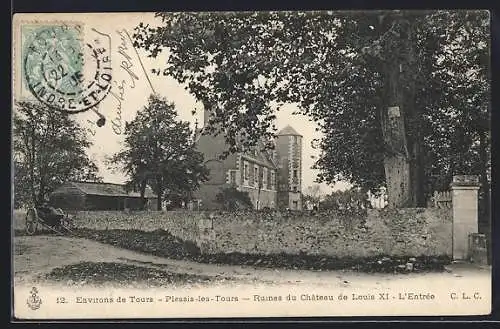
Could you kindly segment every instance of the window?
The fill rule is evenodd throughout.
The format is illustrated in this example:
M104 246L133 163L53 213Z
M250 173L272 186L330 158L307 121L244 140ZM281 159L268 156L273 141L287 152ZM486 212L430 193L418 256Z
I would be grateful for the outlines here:
M248 181L249 177L249 166L247 162L245 162L244 165L244 180L247 181Z
M272 190L276 189L275 188L275 172L273 169L271 172L271 178L270 176L271 182L270 181L271 189Z
M266 167L263 167L262 170L262 186L264 189L268 189L268 172Z
M298 178L298 171L299 170L295 169L293 171L293 178L296 179Z
M258 165L254 165L254 181L256 185L257 186L258 186L259 180L259 169Z
M236 171L232 170L230 172L230 184L234 186L236 185Z

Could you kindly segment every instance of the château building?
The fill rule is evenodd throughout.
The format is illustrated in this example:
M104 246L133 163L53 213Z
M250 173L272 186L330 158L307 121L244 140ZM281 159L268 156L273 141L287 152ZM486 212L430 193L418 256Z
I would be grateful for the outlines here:
M216 201L216 196L223 188L232 187L248 193L255 209L270 208L301 210L302 206L301 190L302 186L302 136L290 126L287 126L276 135L274 150L263 151L258 147L251 151L231 154L224 159L219 158L227 148L224 136L220 135L216 136L199 134L197 142L197 148L204 156L206 166L210 171L209 180L201 185L195 195L200 209L217 209L221 207ZM206 126L208 120L208 113L204 112L204 120Z

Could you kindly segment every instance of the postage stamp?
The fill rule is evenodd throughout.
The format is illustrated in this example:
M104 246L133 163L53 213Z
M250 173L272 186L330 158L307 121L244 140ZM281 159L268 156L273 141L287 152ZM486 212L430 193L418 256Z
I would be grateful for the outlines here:
M76 113L86 111L100 103L108 94L111 88L112 74L110 40L103 35L94 30L89 31L92 33L91 42L84 42L82 37L83 27L77 24L65 23L59 25L27 24L21 26L22 35L23 85L34 97L52 109L72 113Z
M12 281L14 320L56 320L290 317L453 316L486 315L492 311L491 155L489 53L489 13L482 11L366 11L360 12L305 12L16 14L13 21L12 200Z

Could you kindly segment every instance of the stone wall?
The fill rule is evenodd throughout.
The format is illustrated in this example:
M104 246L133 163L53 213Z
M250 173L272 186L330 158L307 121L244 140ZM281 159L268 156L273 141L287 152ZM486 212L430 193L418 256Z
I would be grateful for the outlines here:
M162 229L168 231L172 234L184 240L189 241L196 242L199 235L198 223L203 222L204 215L202 212L184 211L134 211L129 213L117 211L84 211L78 212L74 220L75 227L99 230L116 229L151 231Z
M407 255L451 255L452 221L449 211L438 209L404 209L393 211L370 211L368 216L344 215L332 213L315 216L299 216L267 218L260 216L240 214L234 218L221 215L213 219L213 229L202 230L200 242L203 251L209 253L225 253L236 252L254 254L275 254L279 253L296 254L325 255L340 257L366 257L380 255L402 256Z
M15 231L24 231L26 227L26 210L22 209L14 209L12 215L12 229Z
M364 257L380 255L405 256L436 255L452 255L452 221L450 209L421 209L381 210L370 210L368 215L341 214L332 212L313 215L301 213L287 215L276 212L268 213L260 212L218 213L180 211L162 212L133 212L129 214L121 212L85 212L79 213L75 222L77 226L98 229L134 229L148 231L163 229L182 239L196 243L204 253L228 253L235 252L253 254L277 254L281 253L294 254L325 255L339 257Z

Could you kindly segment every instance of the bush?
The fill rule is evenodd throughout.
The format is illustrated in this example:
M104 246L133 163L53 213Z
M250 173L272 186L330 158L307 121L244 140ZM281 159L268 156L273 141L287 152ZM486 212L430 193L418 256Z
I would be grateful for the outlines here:
M229 187L231 188L226 188L222 189L216 196L216 202L220 204L224 210L232 211L240 209L253 209L253 204L249 196L248 192L244 192L240 191L233 187Z
M174 259L182 259L192 257L200 254L200 249L193 243L188 241L184 241L161 229L150 232L146 232L137 230L124 230L120 229L104 230L79 229L74 231L75 235L81 237L90 239L122 248L126 249Z

